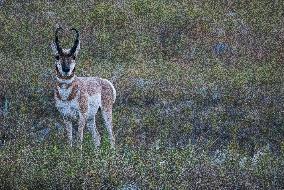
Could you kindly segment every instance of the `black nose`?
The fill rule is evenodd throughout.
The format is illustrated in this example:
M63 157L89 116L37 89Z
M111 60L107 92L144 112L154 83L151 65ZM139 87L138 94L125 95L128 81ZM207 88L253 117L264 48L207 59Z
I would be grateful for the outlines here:
M66 67L64 67L62 68L63 72L65 72L66 73L70 71L70 68Z

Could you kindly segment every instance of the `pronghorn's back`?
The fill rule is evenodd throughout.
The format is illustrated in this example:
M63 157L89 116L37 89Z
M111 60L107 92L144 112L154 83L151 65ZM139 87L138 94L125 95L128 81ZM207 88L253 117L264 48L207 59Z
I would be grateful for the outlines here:
M108 80L96 77L77 77L75 81L74 80L74 85L78 85L78 88L80 92L80 97L79 102L82 107L81 109L84 110L86 109L87 103L85 100L85 98L94 96L98 94L102 95L101 96L101 103L100 105L101 109L106 110L110 110L112 109L112 105L115 101L116 97L116 91L112 83Z

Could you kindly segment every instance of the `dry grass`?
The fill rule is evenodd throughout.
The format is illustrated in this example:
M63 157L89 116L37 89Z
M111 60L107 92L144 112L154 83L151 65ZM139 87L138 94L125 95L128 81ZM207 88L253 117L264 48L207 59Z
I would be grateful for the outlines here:
M230 4L207 1L146 1L136 0L134 1L88 1L63 3L58 1L39 1L35 2L5 1L0 7L0 25L4 27L0 37L0 113L6 113L0 116L0 189L65 189L121 189L129 187L141 189L283 189L283 153L284 149L283 100L283 54L282 50L283 38L283 3L251 1L244 3L234 2ZM49 44L52 42L54 27L58 22L64 27L76 27L80 30L82 47L78 62L77 74L81 76L98 76L111 79L118 91L114 112L114 119L117 148L114 152L108 149L107 137L103 135L103 144L100 150L94 150L89 135L86 136L82 160L78 151L66 147L65 137L58 114L54 106L52 86L54 67ZM71 43L71 35L66 33L62 38L65 46ZM99 131L103 133L102 121L98 115Z

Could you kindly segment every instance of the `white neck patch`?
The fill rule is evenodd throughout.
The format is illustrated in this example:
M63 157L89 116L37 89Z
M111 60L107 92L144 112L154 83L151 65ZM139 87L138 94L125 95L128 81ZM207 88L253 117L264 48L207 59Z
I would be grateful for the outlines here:
M70 84L74 81L75 77L75 75L70 79L64 79L58 78L56 75L57 80L59 83Z

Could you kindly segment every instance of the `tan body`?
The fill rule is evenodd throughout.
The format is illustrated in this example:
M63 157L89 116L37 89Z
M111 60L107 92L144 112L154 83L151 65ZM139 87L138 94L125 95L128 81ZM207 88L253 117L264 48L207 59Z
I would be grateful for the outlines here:
M80 48L79 33L76 29L70 29L76 32L76 38L73 47L70 49L61 49L58 37L58 32L63 29L57 27L55 34L55 42L51 45L55 59L55 64L57 80L57 84L55 90L55 101L57 109L63 117L64 122L68 135L69 142L72 147L73 139L73 125L76 121L78 125L78 139L80 144L80 148L82 148L83 135L84 127L87 126L93 137L96 146L100 146L100 136L96 127L95 116L99 108L101 108L102 113L107 130L109 134L109 138L111 146L114 147L115 143L112 126L112 107L116 97L116 91L112 83L105 79L94 77L77 77L75 74L75 68L76 64L75 60L78 54Z
M97 130L95 122L95 116L99 108L101 109L105 124L107 128L109 135L110 142L112 147L114 146L115 142L112 130L112 106L115 100L116 93L114 88L112 84L107 80L99 78L93 77L77 77L75 76L70 79L62 79L58 78L58 82L56 87L55 92L56 107L63 117L66 127L70 144L72 146L72 134L73 129L72 124L74 122L78 122L78 135L80 143L82 143L83 137L83 132L85 125L87 125L93 137L96 146L100 146L100 136Z

